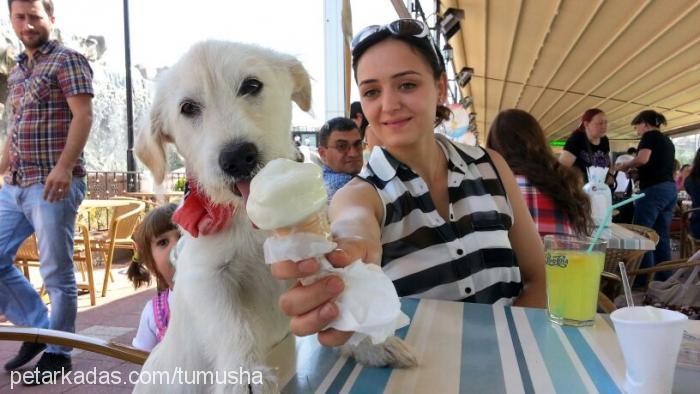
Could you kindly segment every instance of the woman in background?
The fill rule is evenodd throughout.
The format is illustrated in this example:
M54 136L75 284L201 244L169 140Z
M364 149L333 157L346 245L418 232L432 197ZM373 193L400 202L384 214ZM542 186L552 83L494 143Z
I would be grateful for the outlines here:
M587 110L582 116L580 125L571 135L567 140L563 150L559 157L559 162L565 166L570 167L575 167L581 172L585 184L588 180L587 168L591 166L612 168L611 164L609 140L605 135L607 131L607 116L603 111L597 108L593 108Z
M685 191L690 195L692 202L692 208L700 208L700 149L698 149L694 158L692 166L689 173L684 182ZM690 231L692 236L696 238L700 238L700 215L691 215L690 220Z
M660 132L660 126L666 124L666 120L663 115L652 110L646 110L639 113L631 122L641 139L639 143L637 156L631 161L618 165L618 170L626 171L633 168L637 168L638 172L640 192L645 193L645 197L635 201L635 209L634 224L652 228L659 234L659 240L654 254L647 253L641 264L641 268L647 268L671 259L671 250L669 233L674 208L677 203L677 191L673 176L675 149L672 140ZM670 276L670 272L657 273L657 279L664 280Z
M524 197L534 221L541 236L558 233L565 234L589 234L591 224L591 205L588 197L582 190L583 184L576 171L559 163L551 151L540 125L532 115L519 109L510 109L499 113L492 123L487 140L487 147L500 153L504 158L516 176L516 180Z

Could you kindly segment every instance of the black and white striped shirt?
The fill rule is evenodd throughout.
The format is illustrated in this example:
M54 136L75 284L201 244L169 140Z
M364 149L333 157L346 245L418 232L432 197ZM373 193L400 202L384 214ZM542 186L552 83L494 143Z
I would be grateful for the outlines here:
M407 296L482 303L511 302L522 290L520 271L508 237L508 231L512 225L513 215L502 183L490 158L482 148L454 144L442 135L436 133L436 138L448 161L449 222L445 222L436 209L423 179L383 149L376 147L359 177L375 186L384 206L381 239L383 250L381 264L385 273L391 278L400 296Z

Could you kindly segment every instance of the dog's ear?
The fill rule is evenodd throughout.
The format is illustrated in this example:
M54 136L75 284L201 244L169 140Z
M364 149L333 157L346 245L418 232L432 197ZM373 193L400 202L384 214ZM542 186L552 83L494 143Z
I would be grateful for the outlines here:
M134 149L136 155L152 173L155 181L158 184L163 183L167 167L165 148L165 144L172 141L170 137L165 133L164 128L163 115L159 104L160 100L156 100L153 105L146 126L141 128L136 141Z
M292 99L303 111L308 112L311 108L311 89L310 78L307 72L299 60L295 59L290 59L290 71L294 84L294 89L292 93Z

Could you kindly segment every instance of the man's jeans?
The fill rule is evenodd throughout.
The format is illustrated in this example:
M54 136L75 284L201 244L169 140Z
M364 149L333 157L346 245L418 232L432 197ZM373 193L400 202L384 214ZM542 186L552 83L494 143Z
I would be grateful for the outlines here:
M86 186L83 179L74 179L68 195L61 201L50 203L43 199L44 184L36 184L26 187L21 187L5 184L0 190L0 312L16 325L55 329L68 332L75 332L75 324L77 312L77 292L73 261L73 246L75 222L78 208L84 197ZM40 269L44 284L51 301L51 314L49 319L46 307L30 283L13 264L16 253L21 243L34 232L36 232L41 262ZM70 355L70 347L50 345L46 352Z
M634 224L636 224L654 229L659 236L659 241L653 254L650 252L645 255L640 268L648 268L665 261L671 260L671 249L669 232L674 208L677 202L677 191L674 182L669 182L660 183L641 190L646 196L635 202ZM656 280L665 280L671 275L671 271L656 273ZM638 277L637 285L643 284L644 277Z

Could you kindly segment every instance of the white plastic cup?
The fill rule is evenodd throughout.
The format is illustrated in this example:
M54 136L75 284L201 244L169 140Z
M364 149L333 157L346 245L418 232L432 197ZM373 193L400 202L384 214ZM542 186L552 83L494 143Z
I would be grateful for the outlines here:
M651 393L656 394L671 393L676 365L684 330L688 319L686 315L678 312L647 306L627 307L614 311L611 316L624 358L626 367L626 378L624 390L629 393Z

